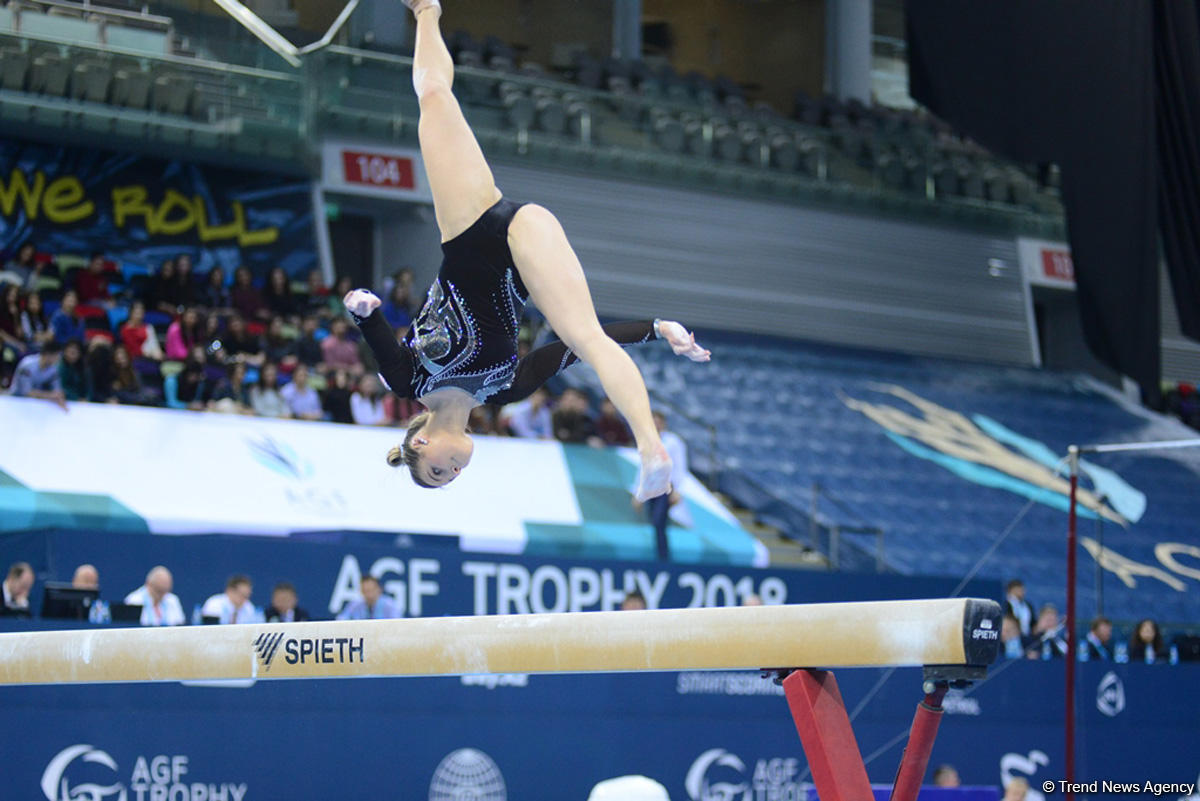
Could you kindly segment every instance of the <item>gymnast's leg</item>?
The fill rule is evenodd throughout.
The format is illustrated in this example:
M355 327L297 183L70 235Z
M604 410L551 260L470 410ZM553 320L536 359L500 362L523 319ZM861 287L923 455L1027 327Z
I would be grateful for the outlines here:
M422 157L433 196L435 213L443 242L454 238L471 226L483 213L500 199L501 195L495 185L493 175L452 91L454 64L440 33L440 4L430 0L405 0L416 16L416 35L413 65L413 82L420 106L418 133Z
M671 461L658 435L643 378L634 362L617 343L606 335L598 322L581 265L557 219L547 209L531 204L520 207L508 229L508 242L516 266L533 302L545 315L554 331L571 350L595 369L608 396L628 422L634 435L642 462L642 469L636 494L641 501L669 492Z

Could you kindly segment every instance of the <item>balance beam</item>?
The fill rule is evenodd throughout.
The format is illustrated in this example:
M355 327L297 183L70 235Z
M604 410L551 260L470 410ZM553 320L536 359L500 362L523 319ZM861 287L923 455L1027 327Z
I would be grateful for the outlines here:
M616 672L852 666L990 665L997 653L1001 611L994 601L974 599L925 600L631 611L147 628L108 628L0 634L0 684L49 684L199 680L456 675L488 673Z

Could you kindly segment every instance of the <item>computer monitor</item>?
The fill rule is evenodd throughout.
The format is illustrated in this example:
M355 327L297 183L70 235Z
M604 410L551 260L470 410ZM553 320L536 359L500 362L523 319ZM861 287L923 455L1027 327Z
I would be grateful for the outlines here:
M143 609L143 605L137 604L113 603L110 606L110 612L112 623L138 623L140 622Z
M99 589L82 589L73 587L69 582L46 582L44 586L41 616L45 618L87 620L92 603L99 597Z

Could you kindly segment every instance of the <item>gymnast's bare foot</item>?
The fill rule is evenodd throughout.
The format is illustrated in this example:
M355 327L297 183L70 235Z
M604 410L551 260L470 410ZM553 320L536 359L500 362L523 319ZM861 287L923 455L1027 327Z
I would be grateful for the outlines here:
M637 485L635 491L635 497L638 502L644 502L652 498L669 493L672 489L670 481L672 468L672 462L664 446L660 442L655 447L644 452L640 452L642 462Z
M439 17L441 12L440 0L403 0L404 4L411 9L415 17L423 11L430 8L435 9Z
M712 352L696 344L694 334L689 332L684 326L677 322L666 320L659 320L656 324L656 331L659 337L667 341L672 348L675 354L684 356L695 362L708 362Z

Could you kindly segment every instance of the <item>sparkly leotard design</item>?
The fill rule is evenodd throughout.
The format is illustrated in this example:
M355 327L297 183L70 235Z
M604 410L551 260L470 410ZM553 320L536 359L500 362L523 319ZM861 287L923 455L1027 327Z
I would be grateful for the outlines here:
M485 287L469 284L461 288L441 274L431 287L425 303L404 342L415 357L412 386L413 396L420 397L442 387L451 386L470 393L479 404L512 385L517 363L517 339L521 312L527 299L511 267L506 269L502 282Z

